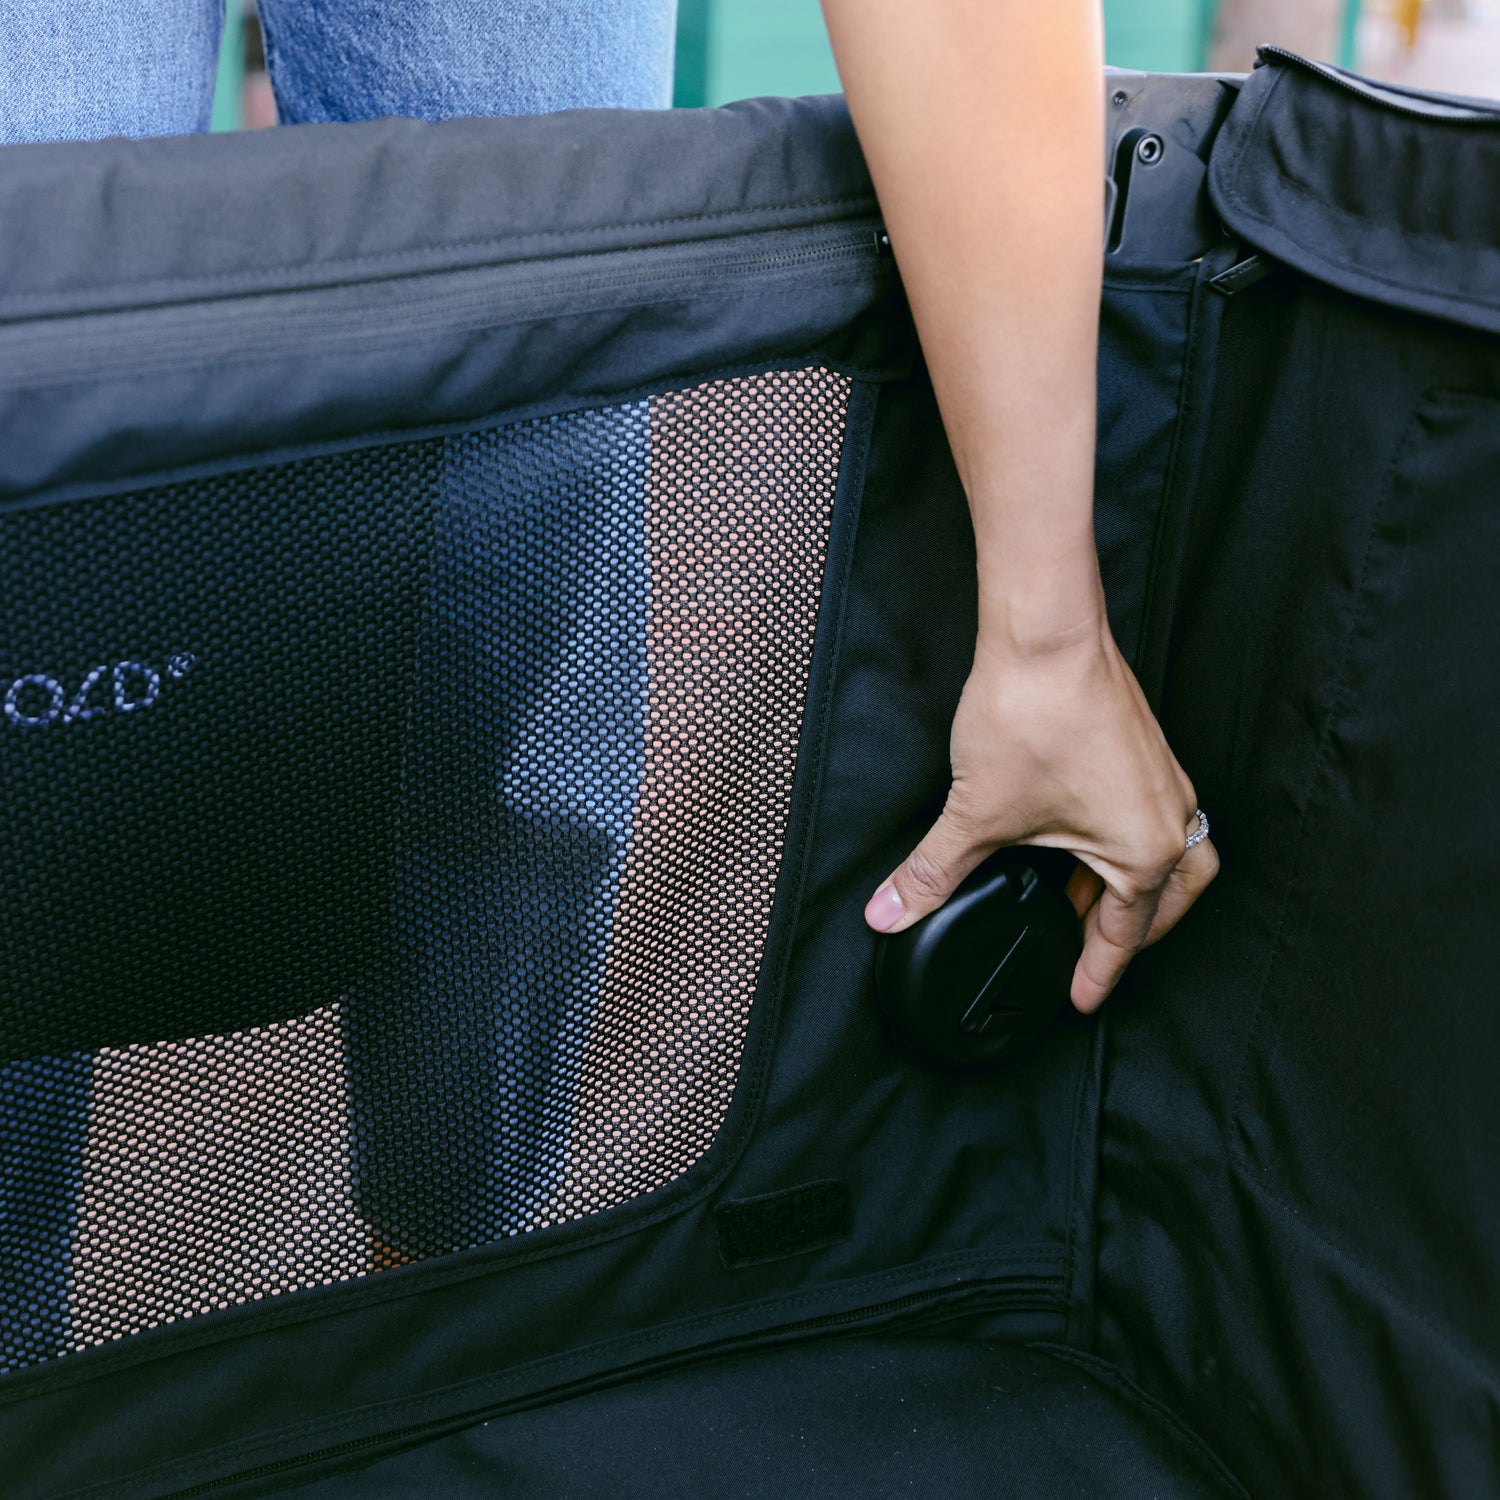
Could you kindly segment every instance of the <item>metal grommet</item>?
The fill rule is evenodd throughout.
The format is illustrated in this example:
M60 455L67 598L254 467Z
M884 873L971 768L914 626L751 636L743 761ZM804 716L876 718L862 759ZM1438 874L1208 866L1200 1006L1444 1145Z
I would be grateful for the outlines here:
M1136 153L1139 161L1144 165L1150 166L1160 161L1164 153L1164 144L1158 135L1146 135L1138 144Z

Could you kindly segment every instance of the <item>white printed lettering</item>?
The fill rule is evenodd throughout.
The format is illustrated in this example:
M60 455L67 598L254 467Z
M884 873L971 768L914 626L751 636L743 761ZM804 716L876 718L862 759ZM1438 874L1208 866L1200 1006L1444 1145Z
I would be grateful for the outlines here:
M79 689L63 714L63 722L85 721L107 711L105 707L97 705L93 707L86 706L88 697L93 688L108 671L107 665L99 665L90 670Z
M66 694L62 684L52 677L37 673L21 677L10 685L3 702L3 712L10 722L22 727L39 727L52 724L62 715ZM29 688L39 689L48 699L48 706L40 713L25 713L22 701L24 695L35 705L36 693L26 693Z
M157 701L161 690L161 677L154 669L141 663L128 661L116 663L113 669L114 701L116 710L121 713L130 712L150 707ZM133 697L128 693L126 683L133 676L146 682L145 692Z
M169 657L164 671L144 661L122 660L90 668L71 697L62 679L42 672L25 674L10 682L0 702L0 710L8 724L25 729L86 723L107 716L132 713L158 705L166 682L182 679L198 660L192 652L177 652ZM113 691L107 699L99 685L108 677Z

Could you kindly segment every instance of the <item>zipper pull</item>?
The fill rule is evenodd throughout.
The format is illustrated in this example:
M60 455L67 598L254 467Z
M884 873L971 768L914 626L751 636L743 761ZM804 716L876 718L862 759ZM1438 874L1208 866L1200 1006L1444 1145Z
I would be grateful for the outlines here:
M1275 269L1275 264L1268 257L1258 253L1253 254L1211 279L1208 286L1225 296L1233 296L1253 286L1271 274Z

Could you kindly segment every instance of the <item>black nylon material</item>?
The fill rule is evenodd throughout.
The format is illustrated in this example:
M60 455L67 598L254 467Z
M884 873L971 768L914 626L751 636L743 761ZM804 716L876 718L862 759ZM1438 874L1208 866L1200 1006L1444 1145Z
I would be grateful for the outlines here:
M8 231L0 258L0 316L6 319L336 285L466 267L714 239L731 223L747 232L833 222L874 208L873 196L841 98L752 100L717 110L580 112L507 120L469 119L430 124L396 118L348 125L306 125L291 133L239 133L222 140L182 138L8 147L2 201ZM193 235L175 233L176 216L190 209L202 215Z
M502 1493L574 1500L606 1494L693 1500L710 1494L752 1500L774 1494L862 1497L981 1495L1002 1500L1217 1500L1244 1496L1207 1453L1108 1369L1022 1348L916 1339L860 1340L759 1354L652 1379L521 1414L296 1491L307 1500L448 1496L463 1500Z
M426 1423L440 1426L733 1340L758 1341L832 1317L875 1328L958 1315L1021 1337L1060 1337L1087 1279L1086 1218L1095 1087L1088 1027L1066 1026L1007 1080L959 1085L914 1071L891 1050L871 999L863 897L942 797L946 733L974 626L973 563L966 513L925 381L900 377L913 353L889 258L877 254L862 170L846 125L825 129L832 105L816 103L755 107L748 139L713 120L651 190L659 216L676 220L750 192L749 227L779 224L793 251L783 262L752 255L731 287L711 280L658 301L653 280L674 246L628 251L620 308L599 319L543 311L498 342L463 329L407 330L398 319L408 293L431 295L406 276L379 284L392 309L390 358L315 357L299 336L248 361L204 358L193 337L174 355L180 306L113 325L110 359L161 359L163 370L99 380L78 369L39 392L13 394L10 490L29 509L143 469L164 480L186 456L207 473L247 472L298 453L298 440L386 442L371 426L589 408L601 383L617 394L650 392L746 368L827 363L854 376L791 819L738 1089L717 1145L693 1172L620 1210L350 1282L209 1313L4 1377L0 1426L12 1494L162 1494ZM488 215L495 236L548 223L553 209L617 246L641 233L617 228L617 185L577 197L577 161L620 124L608 116L335 132L314 139L301 165L331 244L367 210L333 181L375 154L392 182L434 177L466 213ZM712 1206L832 1176L848 1181L855 1234L805 1255L727 1271L719 1261ZM147 175L161 263L195 277L206 168ZM476 138L527 188L511 200L474 194L460 172L432 170L447 131L461 166ZM61 224L89 197L77 187L123 149L78 147L79 174L58 177L26 155L16 170L24 191L59 194ZM424 191L387 200L386 238L432 233ZM233 176L258 148L211 140L168 144ZM62 320L10 326L49 357L78 362L60 333L83 326ZM834 230L860 248L834 270L801 252ZM64 290L80 304L118 295L104 273L97 298L81 272ZM313 313L341 303L339 288L304 292ZM296 196L264 211L297 224L305 211ZM479 347L476 378L449 381ZM72 489L28 489L44 472ZM830 1114L829 1065L844 1083ZM732 213L715 232L745 227Z
M1208 179L1212 201L1231 232L1311 276L1389 307L1409 309L1491 332L1500 331L1500 204L1490 186L1500 171L1500 103L1432 97L1370 85L1340 70L1268 52L1270 63L1251 75L1216 144Z
M280 1493L316 1475L344 1494L397 1449L390 1492L424 1482L423 1453L495 1492L520 1473L567 1476L569 1436L614 1445L637 1475L681 1477L639 1433L658 1387L624 1382L779 1342L829 1341L793 1357L814 1369L862 1361L847 1333L943 1331L894 1387L951 1414L947 1376L985 1361L977 1341L1064 1341L1103 1357L1089 1374L1119 1395L1118 1369L1207 1439L1252 1496L1500 1495L1496 1051L1488 944L1496 870L1494 556L1500 377L1490 315L1500 274L1480 252L1493 204L1492 126L1403 114L1275 61L1244 87L1210 165L1216 200L1234 232L1287 264L1231 298L1206 286L1246 252L1237 238L1213 245L1201 264L1122 267L1109 277L1102 349L1098 527L1112 621L1212 822L1224 873L1174 935L1138 958L1100 1025L1070 1020L1003 1077L949 1081L911 1068L890 1048L872 1004L863 901L942 805L949 720L967 669L975 621L973 533L887 259L751 264L731 292L699 265L662 301L645 289L653 270L734 225L812 242L872 223L862 168L836 104L784 103L648 123L584 116L429 127L357 126L257 143L49 148L0 155L0 253L14 280L17 347L51 333L23 310L119 303L110 255L64 243L81 226L121 236L132 278L181 277L151 297L201 297L217 268L237 294L259 273L245 248L200 233L217 174L269 196L277 169L299 184L265 238L278 265L306 252L309 307L347 257L390 253L402 273L510 275L513 236L533 232L554 270L580 266L567 244L621 254L643 289L597 316L544 306L504 338L404 326L408 278L378 281L394 312L390 355L370 363L299 347L261 350L255 378L191 355L148 390L79 373L0 402L0 482L19 505L190 462L220 473L309 441L371 443L388 424L461 424L691 383L762 361L785 369L815 357L854 379L784 859L735 1099L716 1145L684 1178L606 1214L333 1287L209 1314L0 1379L0 1439L15 1497ZM795 1256L729 1269L720 1260L713 1208L826 1179L848 1185L850 1236ZM1139 1494L1185 1478L1191 1463L1152 1423L1079 1474L1070 1454L1020 1442L1010 1452L1035 1481L1104 1495L1122 1474ZM765 1460L764 1428L719 1426L728 1473ZM151 212L89 219L106 180ZM737 1379L749 1362L683 1378L709 1403ZM512 206L466 188L465 170L516 186ZM120 330L127 351L151 347L155 313ZM1287 191L1287 163L1340 212ZM783 1401L770 1375L746 1400Z
M1500 499L1500 356L1494 338L1446 306L1434 320L1358 297L1365 252L1306 200L1286 221L1328 258L1314 281L1285 271L1230 299L1203 290L1195 314L1183 448L1165 510L1174 545L1162 552L1142 673L1159 687L1162 724L1211 818L1224 871L1176 935L1138 958L1112 1006L1101 1166L1098 1347L1208 1434L1254 1494L1378 1497L1499 1493L1500 1124L1491 1083L1499 1066L1489 956L1496 863L1495 508ZM1378 130L1352 127L1368 106L1285 63L1253 77L1221 143L1240 176L1282 191L1286 141L1299 139L1324 180L1411 217L1416 203L1461 205L1469 227L1493 210L1495 168L1455 181L1448 154L1467 125L1390 116ZM1405 264L1446 294L1444 235L1456 226L1439 213L1410 238ZM1285 109L1268 141L1248 131L1267 97ZM1243 251L1228 244L1201 268L1205 282ZM1376 179L1363 152L1399 136Z
M11 147L0 183L0 217L11 229L0 248L0 502L67 484L87 486L269 450L484 419L498 409L529 414L600 404L695 379L700 372L774 367L794 352L883 375L910 355L882 331L895 284L892 262L876 254L874 198L840 101L766 101L716 111L589 114L495 121L401 122L299 127L297 133ZM691 161L693 169L657 170L646 163Z

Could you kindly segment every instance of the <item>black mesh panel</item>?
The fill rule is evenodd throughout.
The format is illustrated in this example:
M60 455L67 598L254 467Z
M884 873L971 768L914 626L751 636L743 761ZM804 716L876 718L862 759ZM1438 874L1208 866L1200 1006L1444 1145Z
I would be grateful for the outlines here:
M0 1043L0 1367L13 1368L212 1309L345 1279L593 1213L673 1180L710 1146L733 1090L779 867L848 395L845 379L815 369L729 381L630 405L246 470L137 493L20 508L0 516L6 587L0 599L0 745L16 858L0 865L7 922Z

